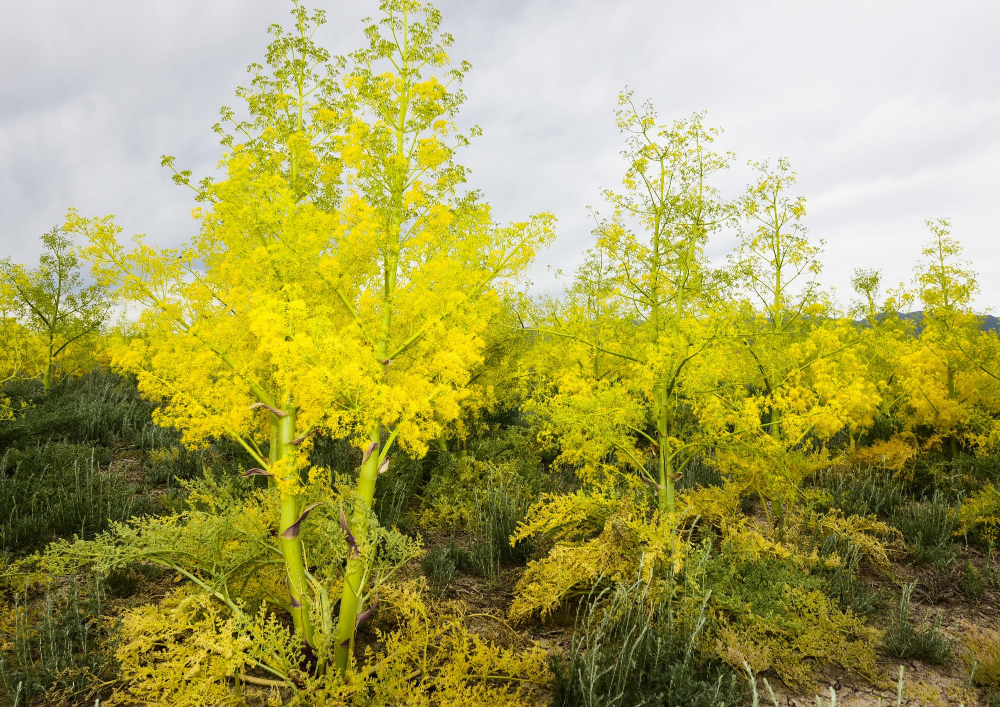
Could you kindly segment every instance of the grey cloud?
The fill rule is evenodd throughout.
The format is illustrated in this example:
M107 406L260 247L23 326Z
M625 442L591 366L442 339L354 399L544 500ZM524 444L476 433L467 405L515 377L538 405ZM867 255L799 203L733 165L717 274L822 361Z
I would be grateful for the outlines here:
M981 276L983 309L1000 304L1000 266L993 206L1000 182L1000 70L1000 5L984 0L896 0L808 3L797 0L666 2L647 0L446 0L438 3L456 40L454 55L472 62L464 120L482 125L485 133L466 153L474 187L483 189L501 219L513 219L546 209L559 216L559 241L541 260L533 278L538 287L553 286L546 264L571 269L592 241L586 206L601 207L600 188L618 185L622 169L613 114L617 93L627 83L640 99L650 97L665 121L707 109L709 122L727 129L717 146L738 153L735 167L719 184L733 195L749 177L746 160L788 156L799 174L799 188L809 201L809 232L827 241L823 281L846 297L852 268L882 266L890 283L907 279L926 236L924 218L948 215ZM190 198L157 164L160 153L177 154L179 164L203 174L211 171L220 151L210 126L245 76L245 65L262 57L267 24L287 18L287 4L270 0L231 0L154 2L40 0L6 5L0 20L0 241L3 253L25 261L38 255L34 240L72 205L87 213L117 213L126 230L147 232L154 243L178 243L191 233ZM321 2L330 14L323 41L337 54L352 50L362 41L359 19L377 11L377 2ZM723 233L708 252L721 263L733 239Z

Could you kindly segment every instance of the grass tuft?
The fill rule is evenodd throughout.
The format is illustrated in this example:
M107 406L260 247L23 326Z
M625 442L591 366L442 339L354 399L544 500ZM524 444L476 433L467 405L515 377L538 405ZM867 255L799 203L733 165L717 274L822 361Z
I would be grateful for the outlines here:
M957 513L944 494L936 492L929 500L911 503L899 509L892 518L892 524L899 529L910 546L914 561L917 565L931 565L940 570L944 570L951 566L957 557L957 550L953 541L953 537L957 526Z
M16 594L13 607L13 627L9 648L0 659L0 693L4 694L12 707L26 705L40 695L46 694L46 704L92 700L105 692L116 671L111 643L113 630L101 616L105 591L98 575L90 575L82 588L74 576L64 590L45 587L43 602L29 604L26 592Z
M929 610L921 626L916 626L912 620L911 598L916 582L903 585L899 606L891 615L889 624L885 631L884 644L887 651L898 659L917 658L931 664L942 664L950 660L954 654L952 645L941 629L941 615L939 611L931 620Z
M591 596L578 615L576 628L566 662L553 659L555 705L562 707L605 707L647 704L671 707L724 707L741 703L743 689L734 672L716 659L707 657L699 650L706 621L707 597L692 616L679 611L670 592L661 593L640 579L630 585L619 585Z

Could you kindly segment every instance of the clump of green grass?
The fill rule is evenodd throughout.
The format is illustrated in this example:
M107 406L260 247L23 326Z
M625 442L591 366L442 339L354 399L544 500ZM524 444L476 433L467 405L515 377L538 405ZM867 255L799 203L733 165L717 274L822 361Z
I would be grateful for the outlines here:
M159 511L183 494L177 481L199 478L206 467L225 476L234 476L252 464L248 455L233 442L219 441L203 449L189 450L180 445L178 432L156 426L151 419L155 405L141 398L134 379L98 370L77 378L65 379L46 396L39 381L16 379L5 384L4 391L14 401L15 419L0 421L0 551L8 555L30 552L59 537L75 535L87 538L107 528L109 523ZM150 492L154 486L167 491L157 499Z
M837 470L821 470L813 479L813 484L829 493L831 500L830 506L839 508L846 517L851 515L885 517L893 515L906 501L906 491L905 484L896 478L892 470L878 470L870 468L853 470L848 473Z
M883 607L883 598L880 592L869 590L859 578L861 574L859 570L863 557L861 549L849 539L832 533L825 538L819 550L821 557L827 557L835 553L841 558L841 562L831 569L823 573L827 583L825 593L836 599L844 609L849 609L859 616L868 616Z
M916 582L903 585L899 606L891 615L889 624L886 629L884 639L885 647L890 654L898 658L917 658L932 664L943 664L952 658L954 654L952 644L944 634L941 628L941 615L939 611L932 619L928 611L921 626L917 626L912 619L911 598Z
M387 528L396 528L405 533L410 527L410 522L407 512L411 502L420 487L424 474L423 464L421 459L412 459L400 450L393 456L388 470L379 480L375 509L380 525Z
M102 616L104 589L98 575L91 575L85 579L82 588L76 577L72 577L66 588L58 590L50 586L44 589L44 597L37 607L28 605L27 592L15 594L13 610L14 625L8 648L0 657L0 691L13 707L29 704L41 695L49 694L50 699L45 703L91 701L102 695L116 671L114 661L109 657L113 652L113 629Z
M936 492L929 500L911 503L898 510L892 518L892 524L899 529L910 546L914 561L917 565L931 565L943 571L954 562L957 556L957 550L953 541L953 536L957 526L957 514L955 509L948 501L944 494Z
M721 487L726 480L717 467L707 462L700 454L684 469L682 478L674 485L677 491L696 488Z
M432 591L439 595L444 593L458 574L460 568L467 565L469 561L469 555L456 545L453 539L447 544L434 549L427 553L421 563L421 567Z
M554 703L562 707L604 707L632 705L663 705L669 707L725 707L742 703L743 690L734 673L720 661L707 655L700 646L706 622L707 598L692 615L684 615L670 590L661 594L640 579L629 585L617 585L612 589L592 595L580 610L568 657L564 662L553 658Z
M528 541L520 541L512 546L510 540L518 525L526 516L531 503L531 498L527 488L516 477L491 473L487 478L485 488L474 490L474 512L469 524L470 541L469 548L471 569L479 575L493 579L498 577L502 563L513 561L524 561L532 551Z
M33 550L56 538L77 534L83 537L90 537L106 528L110 522L153 512L156 508L150 498L140 493L141 487L107 466L110 460L107 450L89 446L48 443L39 446L7 450L0 458L0 549L5 553L21 553Z
M42 393L40 381L18 381L5 387L18 409L22 402L28 406L22 414L0 424L0 447L31 446L50 441L59 441L72 444L90 444L106 448L127 447L146 450L170 446L177 442L177 432L156 426L150 417L155 405L140 396L134 380L106 371L97 370L77 378L67 378L48 395Z

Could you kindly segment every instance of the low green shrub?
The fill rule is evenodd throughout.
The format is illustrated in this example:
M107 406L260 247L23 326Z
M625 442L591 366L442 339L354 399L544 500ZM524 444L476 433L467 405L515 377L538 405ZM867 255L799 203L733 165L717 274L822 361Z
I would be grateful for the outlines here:
M119 470L109 467L110 458L107 450L84 445L46 443L38 446L8 449L0 458L0 550L6 553L24 553L38 548L55 538L71 536L91 537L106 528L110 522L153 512L156 506L149 497L141 494L142 486L137 482L128 480Z
M824 510L839 508L846 517L851 515L885 517L892 516L906 501L906 487L891 470L869 468L846 471L835 469L820 470L813 479L813 485L829 493L829 503L824 504Z
M428 552L421 561L421 567L431 590L439 595L445 592L453 580L457 577L460 567L467 565L469 561L468 553L455 545L453 538L448 544L434 549Z
M828 579L820 572L812 572L801 556L777 557L756 556L749 538L733 537L724 542L722 552L707 561L704 586L712 591L710 605L714 612L716 625L712 629L718 656L735 669L747 663L755 673L773 670L790 688L802 690L813 686L817 666L835 664L870 681L878 680L876 648L880 634L852 611L844 610L828 593ZM748 543L743 547L730 547L737 543Z
M995 544L1000 536L1000 486L991 482L964 499L958 511L958 533L988 548Z
M512 543L510 539L521 522L526 518L533 499L528 489L515 477L491 473L485 480L484 488L474 490L474 513L469 523L469 552L473 571L484 577L494 578L498 576L502 563L526 560L531 551L530 543L525 539Z
M885 631L884 644L887 651L897 658L917 658L932 664L942 664L950 660L954 654L952 645L941 629L941 616L940 611L931 619L929 610L921 626L916 626L912 619L911 598L916 581L903 586L898 607L890 616L890 621Z
M13 625L7 648L0 657L0 690L14 707L24 705L47 693L46 704L91 701L106 694L118 667L112 658L114 629L102 615L104 589L98 575L86 577L83 588L74 576L64 589L45 587L43 600L35 606L29 604L27 591L15 595L12 611Z
M963 567L959 582L961 588L968 598L973 604L977 604L982 598L984 594L987 582L987 578L986 574L977 568L971 561L967 561Z
M554 703L562 707L604 707L632 705L662 705L668 707L723 707L740 704L743 697L742 685L730 668L704 650L707 598L691 613L682 610L672 591L673 581L668 581L663 590L639 578L631 584L592 594L580 610L568 657L565 661L553 659L552 666L555 677L553 685Z
M950 504L943 493L936 491L929 500L909 503L898 510L891 520L892 524L902 532L910 547L915 563L919 565L932 565L940 569L946 569L956 560L957 552L953 539L958 523L956 508Z
M550 480L543 472L540 449L526 428L493 429L482 437L471 441L463 456L444 451L436 453L434 460L435 469L422 493L422 505L419 518L421 526L452 530L470 528L474 518L480 511L483 500L479 496L484 488L502 478L506 487L523 489L525 493L537 499L548 486Z

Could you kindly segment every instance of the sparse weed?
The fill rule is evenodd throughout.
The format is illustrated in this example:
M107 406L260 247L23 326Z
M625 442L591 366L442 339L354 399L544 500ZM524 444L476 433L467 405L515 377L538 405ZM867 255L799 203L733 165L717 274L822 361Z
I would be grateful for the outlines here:
M761 707L761 696L756 677L748 664L744 663L744 667L748 675L748 681L751 691L751 701L752 707ZM904 698L904 688L905 672L903 666L899 667L899 676L896 687L896 698L890 707L902 707ZM830 703L825 702L824 697L817 694L815 698L817 707L837 707L837 694L835 688L831 686L829 690ZM781 707L777 697L766 678L762 678L763 685L767 692L771 707ZM883 703L880 697L872 707L883 707Z

